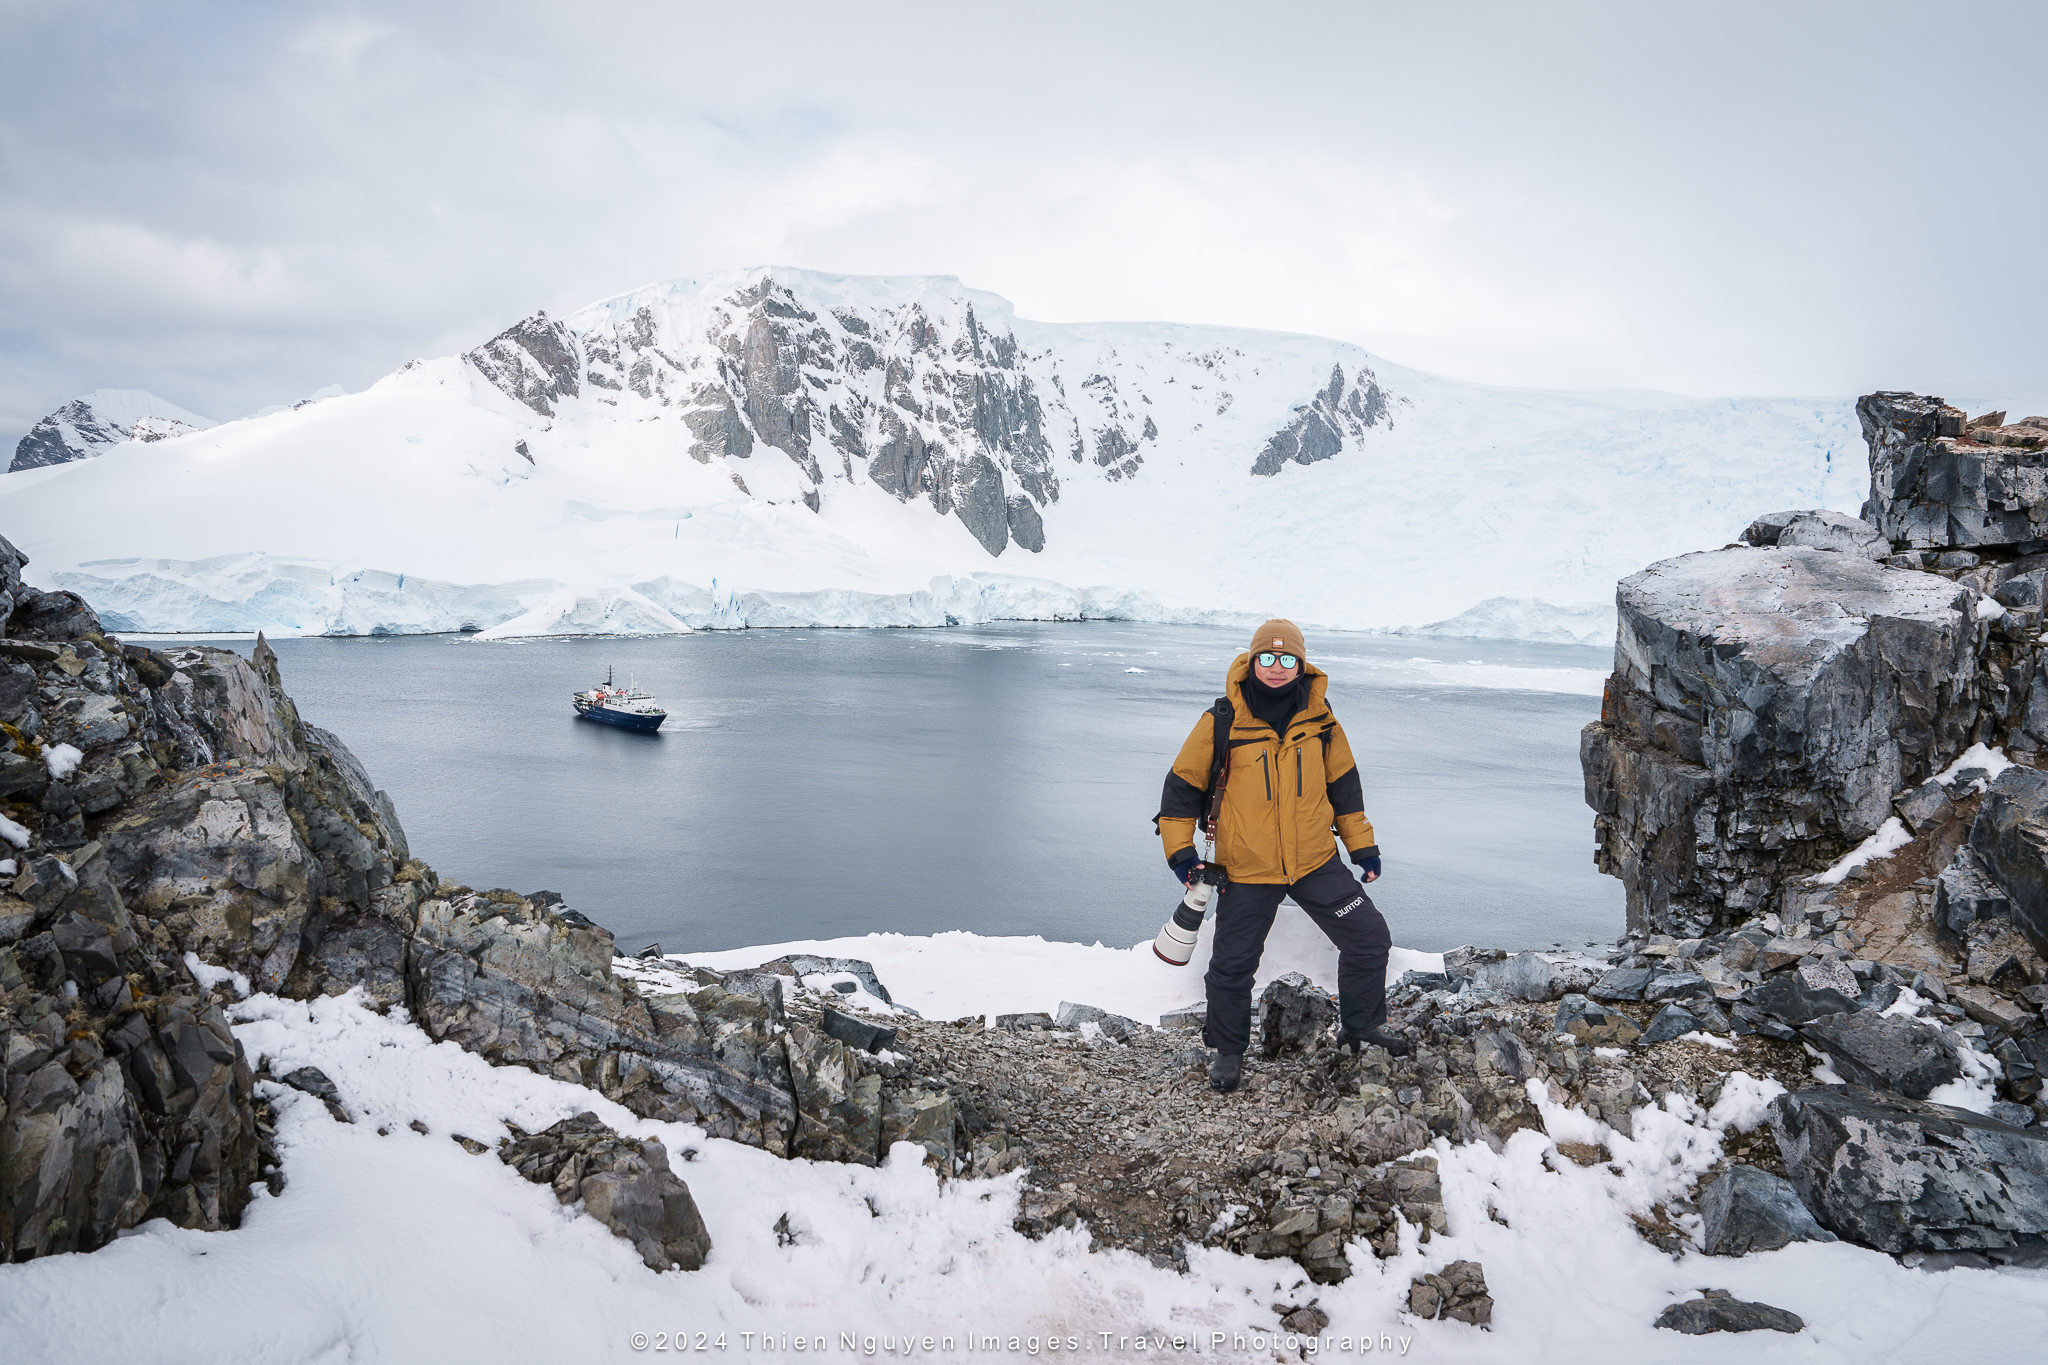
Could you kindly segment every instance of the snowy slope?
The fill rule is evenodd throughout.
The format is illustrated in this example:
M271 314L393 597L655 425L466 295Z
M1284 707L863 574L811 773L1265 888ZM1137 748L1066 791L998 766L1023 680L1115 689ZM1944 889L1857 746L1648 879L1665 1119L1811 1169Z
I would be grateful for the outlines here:
M1437 628L1510 637L1605 640L1614 580L1657 557L1727 542L1761 509L1860 506L1868 478L1849 400L1720 399L1493 390L1408 371L1343 342L1239 329L1142 323L1046 324L1016 318L1008 303L947 278L845 278L774 268L667 282L593 305L562 321L537 314L462 356L409 364L368 390L75 464L0 476L0 529L30 555L33 580L82 592L120 629L370 633L509 627L521 631L808 624L927 624L1006 617L1110 616L1199 622L1279 614L1330 628Z
M9 468L11 472L93 458L127 441L149 443L216 426L212 420L191 413L143 390L101 389L70 401L38 422L18 444Z
M1670 1257L1643 1240L1631 1219L1690 1187L1721 1154L1727 1132L1753 1130L1779 1084L1732 1078L1711 1112L1676 1097L1635 1111L1630 1137L1534 1091L1547 1131L1516 1131L1501 1151L1434 1141L1450 1229L1424 1246L1407 1226L1389 1260L1352 1250L1353 1275L1340 1285L1305 1287L1297 1265L1191 1246L1185 1276L1125 1251L1090 1252L1085 1227L1029 1240L1014 1230L1021 1176L940 1183L913 1150L898 1149L880 1169L775 1157L687 1126L645 1121L595 1092L430 1041L398 1011L379 1017L354 994L306 1002L257 994L231 1008L238 1039L276 1075L314 1065L335 1081L356 1121L338 1124L315 1098L264 1080L288 1183L277 1197L259 1187L239 1230L206 1233L151 1220L101 1250L0 1267L0 1334L14 1359L48 1362L503 1363L672 1359L682 1332L694 1359L796 1359L796 1340L835 1359L1212 1361L1412 1360L1446 1362L1731 1361L1850 1365L1881 1359L1970 1363L2032 1359L2048 1309L2048 1278L2029 1270L1916 1270L1850 1243L1802 1243L1738 1258ZM890 935L785 947L870 958L897 999L933 1017L1087 1000L1133 1016L1199 991L1200 967L1161 969L1147 951L950 934L921 939ZM711 1258L695 1273L652 1274L629 1244L487 1154L469 1156L451 1136L494 1142L509 1121L531 1132L588 1109L624 1133L661 1140L713 1233ZM1691 1339L1651 1326L1660 1309L1708 1285L1794 1311L1805 1331ZM1481 1261L1495 1306L1491 1331L1406 1313L1410 1279L1461 1258ZM1265 964L1334 984L1334 951L1297 915L1285 920ZM1320 1339L1289 1337L1270 1305L1314 1297L1330 1319ZM1585 1168L1556 1154L1555 1141L1605 1144L1613 1160ZM785 950L767 946L693 961L757 964Z

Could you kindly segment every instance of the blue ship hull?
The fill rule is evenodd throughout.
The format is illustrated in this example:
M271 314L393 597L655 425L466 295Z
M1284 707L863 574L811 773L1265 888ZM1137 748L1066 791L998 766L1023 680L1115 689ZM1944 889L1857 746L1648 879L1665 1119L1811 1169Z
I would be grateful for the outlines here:
M665 718L665 714L649 715L618 712L599 706L588 706L578 703L576 709L579 718L640 732L652 732L658 730Z

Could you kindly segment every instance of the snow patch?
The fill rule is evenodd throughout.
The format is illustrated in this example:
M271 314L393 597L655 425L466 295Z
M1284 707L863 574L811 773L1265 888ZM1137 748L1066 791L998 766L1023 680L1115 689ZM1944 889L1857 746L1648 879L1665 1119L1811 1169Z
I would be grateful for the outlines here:
M1987 784L2015 765L2000 749L1987 746L1980 742L1974 744L1945 769L1936 775L1936 779L1946 785L1952 785L1963 771L1973 769L1983 769L1985 776L1974 789L1981 791Z
M238 998L247 999L251 992L251 984L246 975L203 962L196 953L187 951L183 959L185 966L202 988L210 991L224 984L230 984Z
M1912 842L1912 837L1898 817L1890 817L1875 832L1854 849L1824 871L1809 878L1809 883L1824 885L1840 884L1853 870L1875 861L1887 858Z
M2003 1073L2003 1066L1995 1057L1978 1051L1959 1039L1956 1054L1964 1075L1929 1091L1928 1099L1932 1102L1987 1115L1998 1098L1996 1086Z
M45 750L46 765L52 778L61 781L69 777L77 768L83 757L82 751L69 743L60 743L51 746Z
M0 814L0 837L18 849L25 849L30 839L30 832L27 828Z

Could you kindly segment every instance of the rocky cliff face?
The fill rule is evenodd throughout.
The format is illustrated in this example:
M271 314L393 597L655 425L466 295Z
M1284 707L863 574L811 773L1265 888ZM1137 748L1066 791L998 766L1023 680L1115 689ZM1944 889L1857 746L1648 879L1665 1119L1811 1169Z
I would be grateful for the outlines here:
M1139 476L1149 454L1231 411L1238 389L1262 384L1274 361L1232 345L1173 343L1119 347L1111 337L1016 322L1005 302L944 280L846 282L775 269L706 284L688 281L656 286L585 309L565 322L538 313L464 356L480 378L544 420L675 422L679 448L700 463L722 463L738 486L759 497L785 487L816 512L824 485L835 476L960 519L993 557L1013 544L1035 553L1045 545L1043 510L1059 500L1065 465L1117 482ZM1244 468L1266 476L1356 450L1374 428L1390 427L1396 403L1360 358L1331 359L1322 379L1305 384L1291 415L1256 435L1243 452Z
M1770 1122L1790 1183L1812 1217L1839 1237L1900 1254L1976 1254L2048 1242L2048 1150L2041 1076L2048 1058L2048 778L2034 769L2048 736L2048 643L2042 638L2048 486L2040 466L2048 419L1969 418L1935 398L1881 392L1857 404L1871 450L1872 491L1863 522L1819 511L1767 514L1749 527L1742 544L1657 564L1621 582L1616 662L1598 722L1585 728L1581 749L1601 868L1624 879L1631 934L1618 961L1634 970L1677 959L1708 986L1735 1026L1799 1043L1828 1059L1836 1085L1800 1090L1775 1104ZM1980 1091L1966 1111L1935 1101L1969 1075L1997 1082L1995 1102Z
M129 440L152 442L214 426L209 420L184 411L142 390L102 390L71 400L41 420L18 442L8 473L92 458Z
M1858 402L1871 450L1872 492L1863 523L1831 513L1775 513L1757 519L1739 544L1654 565L1620 584L1616 662L1599 721L1581 737L1588 801L1595 809L1600 866L1625 881L1632 929L1691 934L1779 906L1789 881L1817 872L1878 830L1896 799L1979 742L2031 758L2048 742L2048 683L2040 634L2048 560L2027 529L2048 512L2048 485L2028 482L2043 418L2006 426L2000 413L1973 421L1936 399L1877 393Z

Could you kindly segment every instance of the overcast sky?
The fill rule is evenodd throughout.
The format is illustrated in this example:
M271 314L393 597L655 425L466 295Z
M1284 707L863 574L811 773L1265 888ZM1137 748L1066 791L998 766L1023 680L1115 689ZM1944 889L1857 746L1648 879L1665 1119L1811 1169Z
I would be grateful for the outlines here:
M99 386L144 388L208 416L230 417L334 383L358 390L411 357L459 351L539 307L558 313L656 279L768 262L842 273L954 274L1043 320L1162 319L1302 331L1355 341L1397 362L1462 378L1539 387L1652 387L1696 394L2035 388L2048 376L2046 6L1828 4L1082 3L435 3L0 3L0 442L68 398Z

